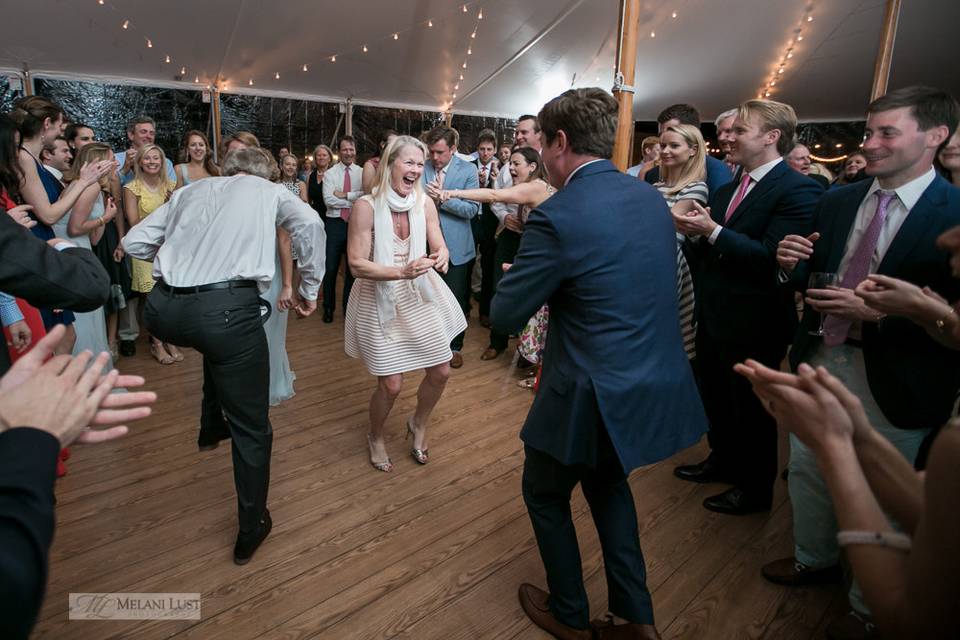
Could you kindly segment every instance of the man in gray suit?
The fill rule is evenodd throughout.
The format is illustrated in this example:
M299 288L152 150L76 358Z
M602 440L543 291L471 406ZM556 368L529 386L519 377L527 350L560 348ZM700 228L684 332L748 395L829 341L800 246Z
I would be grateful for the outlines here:
M428 132L424 138L430 154L422 175L428 195L435 201L439 214L441 227L450 255L449 270L443 277L460 304L466 316L469 312L470 280L476 256L476 250L470 221L480 211L480 205L476 202L452 198L441 203L439 197L441 190L480 188L477 169L473 163L463 160L456 155L459 135L455 129L439 126ZM466 332L462 332L451 341L452 358L449 365L453 368L460 368L464 362L460 353Z

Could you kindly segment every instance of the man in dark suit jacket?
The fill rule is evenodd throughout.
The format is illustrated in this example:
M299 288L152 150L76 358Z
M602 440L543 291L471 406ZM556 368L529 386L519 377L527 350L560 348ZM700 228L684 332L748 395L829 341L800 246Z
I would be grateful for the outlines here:
M496 232L499 222L489 203L482 203L480 214L471 219L471 225L479 256L481 272L481 288L479 296L479 320L482 326L489 327L490 303L493 296L494 284L494 273L497 267L494 257L496 249ZM493 131L486 129L479 133L476 163L480 188L494 188L498 167L498 161L496 157L497 140Z
M0 291L25 299L32 305L81 311L91 311L105 304L110 294L109 276L93 253L60 239L51 242L62 251L56 250L33 235L28 229L14 221L4 209L0 207ZM11 366L7 348L0 348L0 376Z
M712 454L701 464L679 467L674 471L679 478L699 482L729 481L735 487L703 501L706 508L731 515L770 509L777 468L777 430L773 419L766 413L746 380L733 372L733 365L750 357L778 369L797 323L792 293L778 286L775 254L778 242L789 234L807 234L812 224L812 214L821 191L817 184L786 166L781 158L794 142L797 119L791 106L766 100L752 100L741 105L733 130L732 159L744 168L740 184L729 183L710 195L710 207L684 216L674 216L678 231L689 235L699 262L696 296L698 329L697 350L702 395L710 425L709 439Z
M569 502L573 488L580 483L591 510L603 548L610 612L630 625L600 631L618 637L655 638L656 634L634 506L626 474L634 468L661 460L698 440L706 423L681 340L678 319L675 235L665 203L655 190L623 174L610 163L617 119L617 102L601 89L574 89L547 103L539 115L544 143L542 157L558 193L530 213L515 262L500 282L492 304L492 326L503 333L517 332L545 301L550 303L550 319L541 385L520 435L525 445L523 493L546 571L550 594L525 583L520 589L520 604L535 623L560 638L591 638L588 605Z
M778 247L778 262L796 288L807 293L807 305L789 357L792 369L802 362L825 366L858 396L873 427L913 463L925 438L950 418L960 385L960 352L946 347L936 339L945 329L942 321L931 332L904 317L885 316L870 308L852 291L872 272L927 287L953 303L960 298L960 283L951 276L948 254L934 244L941 233L960 224L960 191L934 172L933 162L938 147L951 137L960 119L960 108L952 97L942 91L923 87L910 87L889 93L869 106L863 152L867 160L866 172L873 178L825 193L817 209L814 235L788 235ZM789 488L794 520L794 556L766 564L762 574L777 585L800 586L840 577L836 521L826 485L817 466L815 454L791 436ZM850 590L851 614L833 624L847 626L870 618L858 586ZM838 274L837 289L806 289L808 275L817 272ZM817 336L820 312L825 313L823 338Z

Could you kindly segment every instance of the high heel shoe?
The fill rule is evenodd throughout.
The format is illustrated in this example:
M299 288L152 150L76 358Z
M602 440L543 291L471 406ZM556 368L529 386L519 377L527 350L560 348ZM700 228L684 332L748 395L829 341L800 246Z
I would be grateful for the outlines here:
M429 456L428 449L419 449L415 448L411 448L411 455L416 462L422 465L429 463ZM407 419L407 432L405 439L413 434L415 442L416 436L412 424L413 417Z
M368 445L370 456L370 464L377 470L383 472L392 472L393 468L389 455L385 461L376 461L374 458L374 450L372 436L368 433L367 435Z

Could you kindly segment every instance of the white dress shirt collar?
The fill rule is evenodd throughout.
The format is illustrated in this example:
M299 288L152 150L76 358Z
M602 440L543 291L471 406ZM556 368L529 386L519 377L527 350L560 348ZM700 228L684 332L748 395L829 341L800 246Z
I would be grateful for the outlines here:
M580 171L583 168L587 166L605 160L602 158L598 158L584 163L575 168L568 176L564 184L564 187L567 186L576 173Z
M763 179L773 168L783 161L781 157L776 157L776 158L748 172L753 182L756 183Z
M932 165L927 172L911 181L893 190L896 194L898 198L908 211L914 207L924 192L936 178L936 173ZM877 191L882 189L876 177L872 183L865 197L873 195Z

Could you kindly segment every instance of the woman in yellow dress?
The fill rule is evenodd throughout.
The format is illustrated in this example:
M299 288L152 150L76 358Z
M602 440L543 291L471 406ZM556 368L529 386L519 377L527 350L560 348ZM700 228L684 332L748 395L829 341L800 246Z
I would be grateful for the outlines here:
M135 164L135 179L124 186L124 210L131 228L167 201L176 186L175 182L169 181L166 175L166 159L163 150L155 144L143 145L138 152ZM154 285L152 273L152 262L131 258L132 291L144 295L150 292ZM151 354L160 364L170 364L184 360L176 346L163 343L151 336Z

